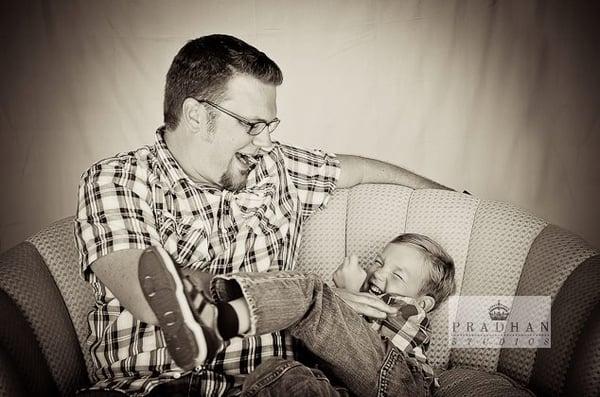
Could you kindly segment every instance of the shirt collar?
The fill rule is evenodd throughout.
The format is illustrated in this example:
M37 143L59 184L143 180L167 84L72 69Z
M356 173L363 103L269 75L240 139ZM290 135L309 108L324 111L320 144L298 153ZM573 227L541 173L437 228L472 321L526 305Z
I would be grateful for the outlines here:
M380 296L383 301L389 305L399 310L395 318L402 323L406 323L411 324L422 331L421 339L419 344L427 340L431 331L430 328L430 322L427 313L419 306L414 298L388 294L387 293ZM413 338L417 338L416 332Z
M423 308L418 305L417 301L413 298L385 293L379 297L389 305L399 309L399 313L405 320L410 321L413 317L419 321L423 318L427 317L427 313L425 312Z
M164 138L165 126L161 126L155 133L155 146L160 163L163 169L166 173L170 188L173 188L181 179L190 179L183 170L168 148Z

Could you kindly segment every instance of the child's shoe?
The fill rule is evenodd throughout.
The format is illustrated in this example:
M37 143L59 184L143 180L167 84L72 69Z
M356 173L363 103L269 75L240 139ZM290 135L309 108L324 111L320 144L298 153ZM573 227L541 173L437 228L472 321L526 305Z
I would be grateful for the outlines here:
M223 341L217 329L217 309L208 299L203 291L199 291L188 281L183 279L177 267L173 262L167 252L161 247L149 247L143 252L138 265L138 276L142 290L147 301L157 317L160 327L164 334L168 350L172 358L178 366L185 370L189 370L201 365L206 361L212 359L217 352L223 345Z

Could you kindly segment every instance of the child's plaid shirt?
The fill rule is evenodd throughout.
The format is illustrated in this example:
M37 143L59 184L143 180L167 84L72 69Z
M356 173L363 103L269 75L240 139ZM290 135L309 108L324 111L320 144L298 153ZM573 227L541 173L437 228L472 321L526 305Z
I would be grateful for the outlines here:
M389 316L383 320L377 320L372 323L372 328L389 340L401 351L409 357L416 359L422 370L426 381L437 386L437 382L435 378L433 369L429 364L425 354L429 345L431 332L429 320L425 311L415 303L414 299L406 297L394 296L387 294L383 294L380 298L393 307L399 310L397 315L393 316Z

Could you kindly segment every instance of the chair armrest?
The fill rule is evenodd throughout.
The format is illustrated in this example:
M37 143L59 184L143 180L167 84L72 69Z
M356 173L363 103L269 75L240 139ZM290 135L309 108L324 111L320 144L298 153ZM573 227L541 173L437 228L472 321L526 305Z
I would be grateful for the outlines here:
M551 316L551 340L552 348L538 350L529 385L539 395L555 395L559 389L561 394L572 395L598 395L575 392L575 390L583 390L598 389L600 382L597 375L599 368L600 350L600 341L598 312L600 305L600 255L595 255L587 259L576 268L568 277L561 287L553 302Z
M570 367L567 373L566 390L570 395L587 396L596 396L600 395L600 363L600 301L591 313L577 341Z
M22 389L28 395L57 395L58 391L47 364L32 330L15 303L4 291L0 290L0 311L2 318L0 325L0 372L4 377L0 383L6 382L6 387L15 388L15 392ZM0 394L12 396L11 392L6 394Z
M61 395L73 395L76 390L88 384L83 357L72 322L65 305L63 298L37 249L30 243L25 242L18 245L0 255L0 290L4 296L0 309L2 316L12 316L18 327L12 328L13 322L4 321L1 328L6 340L13 343L11 356L17 367L21 365L48 368L54 384L58 385L58 390ZM40 377L29 377L30 386L51 387L52 382L45 378L42 372L36 372ZM18 342L19 335L25 338ZM36 347L42 354L34 352ZM4 345L5 349L11 346Z
M0 344L0 396L21 397L32 395L27 392L24 385L25 381L21 375L17 370L15 365L11 357Z

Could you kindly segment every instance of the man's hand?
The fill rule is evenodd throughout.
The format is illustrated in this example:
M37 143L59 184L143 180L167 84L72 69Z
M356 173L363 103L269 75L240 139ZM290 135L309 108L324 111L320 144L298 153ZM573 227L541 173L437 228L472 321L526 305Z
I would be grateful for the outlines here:
M358 313L367 317L381 319L385 319L390 314L396 314L398 310L395 308L388 305L377 297L365 292L354 292L339 288L333 288L336 295L346 302L348 305Z
M344 261L333 274L333 280L336 287L345 289L354 292L359 292L367 277L367 273L362 269L358 263L358 259L356 255L349 256L351 257L346 257Z

